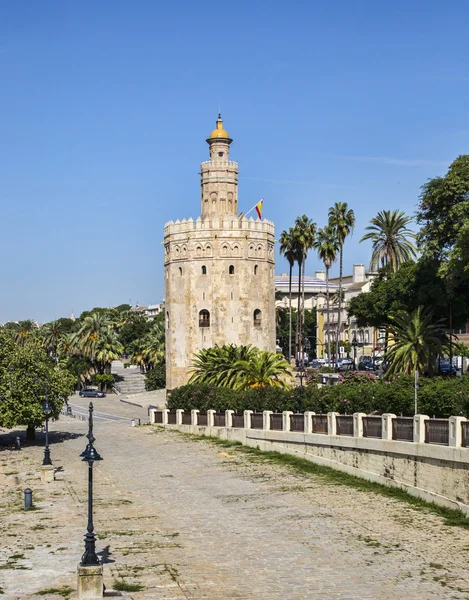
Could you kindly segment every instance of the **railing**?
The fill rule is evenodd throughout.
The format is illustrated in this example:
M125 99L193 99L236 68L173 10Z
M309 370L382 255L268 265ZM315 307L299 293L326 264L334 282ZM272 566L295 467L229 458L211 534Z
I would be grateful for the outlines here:
M233 414L232 417L232 427L235 428L244 428L244 415L242 414Z
M160 411L156 411L155 414L155 424L162 424L163 422L163 413Z
M327 415L312 415L312 432L319 434L328 434L327 423Z
M198 420L197 424L200 426L207 426L208 424L208 420L207 413L198 413Z
M430 419L425 421L425 443L434 444L445 445L449 445L449 421L442 419Z
M353 436L353 416L349 415L337 415L336 418L336 425L337 435Z
M413 418L398 417L393 419L392 424L392 439L398 441L413 441Z
M462 440L461 444L464 448L469 446L469 421L465 422L462 422L461 424Z
M304 415L302 414L293 414L291 415L290 416L290 431L304 432Z
M256 327L260 327L262 324L262 319L254 319L254 326Z
M273 430L280 430L280 432L283 428L283 417L282 413L274 413L270 415L270 429Z
M182 424L187 425L191 425L192 423L191 413L189 412L183 412L182 415Z
M263 429L263 414L261 413L252 413L251 416L251 428L254 429Z
M363 417L362 424L363 422L363 437L376 438L382 438L382 418L377 416L370 416L368 417Z
M219 427L225 427L226 425L226 417L225 413L221 412L223 413L215 413L214 416L214 426Z
M208 319L199 319L199 327L210 327L210 320Z
M168 420L168 424L175 425L176 423L176 411L171 411L167 413Z

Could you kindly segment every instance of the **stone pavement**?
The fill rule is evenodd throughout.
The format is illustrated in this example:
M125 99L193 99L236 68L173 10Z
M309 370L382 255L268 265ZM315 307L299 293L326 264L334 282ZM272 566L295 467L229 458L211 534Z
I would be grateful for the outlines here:
M239 451L152 427L131 428L128 421L95 420L96 447L105 459L95 467L95 527L99 540L97 546L105 562L105 585L111 590L114 581L141 585L142 591L121 593L136 599L206 599L293 600L297 599L384 600L469 599L469 576L466 569L469 532L460 528L446 526L440 517L375 494L357 491L316 477L306 476ZM41 445L26 447L20 452L0 451L1 518L3 543L0 552L0 586L6 599L41 598L61 598L53 594L36 595L49 589L76 589L76 566L83 551L83 535L86 529L86 500L87 466L77 456L85 447L86 422L64 417L52 426L57 432L51 449L54 465L60 468L55 482L43 485L37 478L43 450ZM130 418L139 416L136 408L109 399L106 405L94 402L97 410ZM38 510L28 512L21 510L23 488L33 488ZM88 399L74 399L74 403L86 406ZM76 598L75 591L64 597Z

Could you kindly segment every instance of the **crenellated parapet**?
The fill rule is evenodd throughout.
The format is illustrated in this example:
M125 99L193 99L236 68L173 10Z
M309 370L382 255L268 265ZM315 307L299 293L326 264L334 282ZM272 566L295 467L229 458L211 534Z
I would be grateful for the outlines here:
M223 217L214 217L210 219L203 219L200 217L195 220L191 218L166 222L164 229L164 237L179 234L191 234L198 231L212 231L221 230L246 232L263 232L269 234L274 235L274 223L266 219L262 220L244 217L240 218L231 215L227 215Z

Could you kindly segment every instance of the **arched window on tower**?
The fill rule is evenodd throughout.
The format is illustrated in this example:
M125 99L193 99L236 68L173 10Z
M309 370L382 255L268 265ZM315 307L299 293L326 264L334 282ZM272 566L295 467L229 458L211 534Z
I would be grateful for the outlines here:
M179 275L182 276L183 272L182 267L179 267Z
M254 275L257 275L258 273L258 265L255 265L254 268Z
M262 313L260 309L256 309L254 312L254 326L259 327L261 326L262 320Z
M169 311L167 311L166 314L166 327L169 328Z
M204 264L201 268L202 275L206 275L207 274L207 270L205 265Z
M230 275L234 275L235 271L235 269L233 265L230 265L229 268L229 273Z
M199 312L199 327L210 327L210 312L204 309Z

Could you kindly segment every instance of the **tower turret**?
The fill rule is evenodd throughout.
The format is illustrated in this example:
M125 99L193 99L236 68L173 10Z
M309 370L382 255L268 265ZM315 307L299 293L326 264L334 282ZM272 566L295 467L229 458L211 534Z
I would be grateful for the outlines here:
M209 145L210 153L210 160L201 164L201 215L203 219L225 215L237 215L238 211L238 163L229 160L230 145L233 141L223 127L223 123L220 113L216 122L217 126L206 140Z

